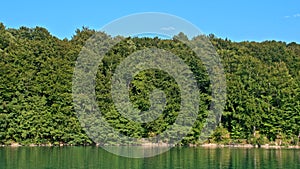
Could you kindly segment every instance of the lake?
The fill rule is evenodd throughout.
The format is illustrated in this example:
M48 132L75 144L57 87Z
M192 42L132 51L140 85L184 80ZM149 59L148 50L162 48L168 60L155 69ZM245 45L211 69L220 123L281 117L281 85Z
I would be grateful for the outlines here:
M3 169L97 169L153 169L190 169L239 168L247 169L264 168L269 169L282 168L287 169L300 168L300 150L296 149L270 149L248 148L213 148L191 147L187 148L183 147L176 147L165 153L149 158L135 159L117 156L106 151L99 147L86 146L88 147L0 147L0 168Z

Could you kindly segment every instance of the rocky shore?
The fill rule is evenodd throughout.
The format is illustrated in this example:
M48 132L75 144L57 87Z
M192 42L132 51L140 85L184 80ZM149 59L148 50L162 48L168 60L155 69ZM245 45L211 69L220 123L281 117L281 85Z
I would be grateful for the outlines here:
M190 144L186 146L189 147L194 147L213 148L256 148L275 149L282 149L280 148L289 149L300 149L300 146L298 145L287 145L283 146L279 145L274 145L266 144L262 145L242 144L222 144L211 143L207 144ZM54 147L73 146L78 146L76 145L72 145L60 143L60 144L35 144L24 145L17 143L13 143L9 145L0 145L0 147ZM136 145L136 146L147 147L175 147L178 145L163 143L144 143L140 145ZM108 145L102 145L96 144L94 145L81 145L84 146L98 146L96 147L105 146L110 146ZM117 146L119 145L114 145Z

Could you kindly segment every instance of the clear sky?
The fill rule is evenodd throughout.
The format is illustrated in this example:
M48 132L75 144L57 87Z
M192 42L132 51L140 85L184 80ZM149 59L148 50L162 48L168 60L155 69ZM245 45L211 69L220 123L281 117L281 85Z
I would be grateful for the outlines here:
M250 41L277 40L289 42L300 42L300 0L253 0L249 1L243 0L203 0L205 1L197 0L127 0L111 0L103 1L99 0L95 1L74 1L54 0L50 1L8 0L2 0L0 8L0 22L2 22L8 27L17 28L21 26L33 27L40 26L47 28L52 34L60 38L71 38L77 28L84 26L98 30L108 23L120 17L135 13L148 12L160 12L172 14L187 20L195 25L206 34L212 33L219 37L228 38L234 41L241 41L248 40Z

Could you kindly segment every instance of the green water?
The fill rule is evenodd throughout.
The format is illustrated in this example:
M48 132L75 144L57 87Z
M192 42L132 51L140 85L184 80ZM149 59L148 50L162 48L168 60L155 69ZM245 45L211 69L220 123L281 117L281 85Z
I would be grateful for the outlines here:
M198 169L202 168L206 169L223 168L241 168L245 169L266 168L270 169L281 168L287 169L300 168L300 150L294 149L264 149L228 148L174 148L163 154L154 157L141 159L134 159L116 156L98 147L20 147L16 148L8 147L0 147L0 168L3 169L92 169L96 168L103 169L182 169Z

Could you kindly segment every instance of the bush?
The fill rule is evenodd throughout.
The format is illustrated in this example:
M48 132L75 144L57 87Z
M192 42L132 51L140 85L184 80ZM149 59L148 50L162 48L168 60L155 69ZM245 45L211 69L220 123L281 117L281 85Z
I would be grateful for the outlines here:
M230 139L230 134L227 129L222 126L218 126L215 130L213 134L213 140L218 143L228 143Z

